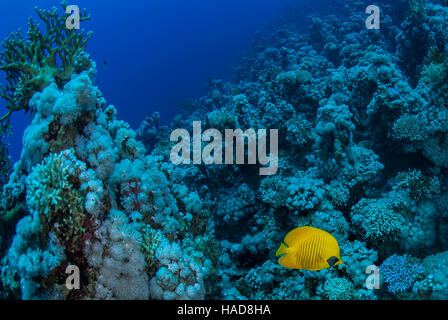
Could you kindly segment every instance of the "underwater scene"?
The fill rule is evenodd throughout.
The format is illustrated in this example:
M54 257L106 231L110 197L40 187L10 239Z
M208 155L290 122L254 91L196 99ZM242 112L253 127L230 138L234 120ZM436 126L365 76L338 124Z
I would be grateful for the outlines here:
M2 0L0 64L0 300L105 300L448 300L448 0L302 0L218 1L192 0L106 1Z

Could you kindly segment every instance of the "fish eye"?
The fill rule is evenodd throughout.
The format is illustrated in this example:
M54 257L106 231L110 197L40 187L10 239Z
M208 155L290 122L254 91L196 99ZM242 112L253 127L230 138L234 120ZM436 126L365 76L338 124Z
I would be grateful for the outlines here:
M327 261L330 266L331 267L335 265L339 260L340 259L334 256L333 256L331 257L327 260Z

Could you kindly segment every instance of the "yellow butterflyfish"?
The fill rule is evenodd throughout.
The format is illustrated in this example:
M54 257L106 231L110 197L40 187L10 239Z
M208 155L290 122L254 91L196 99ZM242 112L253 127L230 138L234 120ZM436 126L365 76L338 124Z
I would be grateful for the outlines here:
M308 226L302 226L294 229L287 234L276 253L276 256L282 255L278 260L279 264L287 268L296 269L304 269L314 271L325 269L343 263L340 257L340 249L337 240L329 233L323 230Z

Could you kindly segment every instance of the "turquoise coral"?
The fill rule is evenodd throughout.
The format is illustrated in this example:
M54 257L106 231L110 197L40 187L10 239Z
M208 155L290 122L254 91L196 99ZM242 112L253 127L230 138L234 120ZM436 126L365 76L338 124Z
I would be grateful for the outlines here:
M397 293L409 290L416 280L417 280L424 276L425 270L421 263L414 257L410 256L406 254L402 256L395 254L386 259L380 267L381 273L387 285L389 292L393 293Z
M329 278L324 284L323 288L325 297L326 297L330 300L351 300L353 296L353 292L354 288L352 283L348 279L344 278Z

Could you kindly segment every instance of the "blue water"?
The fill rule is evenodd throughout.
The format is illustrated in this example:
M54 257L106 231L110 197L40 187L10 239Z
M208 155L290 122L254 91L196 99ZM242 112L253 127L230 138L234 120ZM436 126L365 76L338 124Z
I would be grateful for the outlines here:
M97 84L110 104L117 106L120 118L130 123L132 127L137 128L142 120L156 110L161 113L161 123L169 123L179 111L179 105L183 100L199 98L206 93L205 85L208 79L229 79L240 55L249 50L254 34L261 31L265 32L288 22L293 22L300 26L304 26L305 18L310 12L324 12L335 6L335 1L283 0L216 0L212 1L202 0L185 1L181 0L121 1L97 1L77 0L69 3L89 10L92 20L81 24L81 28L95 31L86 50L98 64ZM37 5L41 8L59 7L59 1L4 0L0 5L3 13L0 23L0 38L5 39L10 33L20 28L26 31L26 22L29 16L36 18L33 7ZM10 149L11 156L14 162L20 157L22 133L28 122L28 117L17 111L11 121L14 125L14 135L6 140L11 144ZM4 102L0 101L0 110L3 111Z

